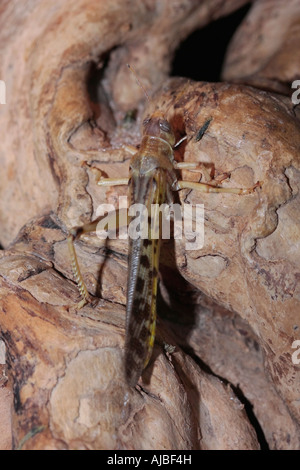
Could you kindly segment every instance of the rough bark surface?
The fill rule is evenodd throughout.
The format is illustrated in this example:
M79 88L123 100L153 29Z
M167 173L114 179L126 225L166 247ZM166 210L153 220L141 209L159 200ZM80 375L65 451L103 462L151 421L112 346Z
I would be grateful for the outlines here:
M300 166L300 126L286 88L299 71L292 67L285 35L292 22L296 35L300 18L297 2L291 2L294 13L284 14L280 0L255 2L230 47L223 76L241 84L192 82L184 79L168 79L173 51L191 31L242 6L246 1L134 1L66 0L59 2L32 0L22 4L16 0L2 2L0 19L1 55L1 77L7 84L7 104L0 107L0 122L2 131L0 185L2 205L0 212L1 235L0 268L0 331L6 347L6 361L2 350L0 388L0 448L45 449L254 449L300 449L300 366L293 362L293 342L299 338L300 286L300 220L299 206ZM163 110L179 138L187 133L189 139L176 151L176 159L214 164L218 175L228 171L231 176L222 186L251 187L258 179L263 185L251 195L179 193L180 202L205 204L205 235L203 248L186 250L186 240L165 242L162 250L158 332L153 358L136 389L127 388L122 372L128 243L122 240L99 241L95 235L84 237L76 245L82 272L95 303L78 310L79 295L73 280L66 241L68 229L94 218L100 202L116 203L119 195L126 195L126 187L98 188L92 171L83 162L91 163L111 177L128 174L129 157L121 145L139 145L141 120L156 109ZM253 37L262 29L265 46L273 41L268 10L273 6L277 11L279 61L270 59L270 68L253 67L244 37ZM158 88L146 110L143 93L125 65L131 62L147 90ZM207 119L212 121L200 142L194 138ZM250 51L257 64L272 50L260 54L256 47ZM280 95L242 84L245 83L277 92L284 81ZM183 172L185 179L198 178L194 173ZM268 78L268 86L262 86L261 76Z
M284 0L262 0L254 3L246 19L238 29L228 49L227 56L224 64L223 75L224 80L235 81L250 84L257 87L289 95L291 94L291 83L295 80L299 80L299 71L300 53L299 49L300 31L300 5L298 0L290 0L288 9Z

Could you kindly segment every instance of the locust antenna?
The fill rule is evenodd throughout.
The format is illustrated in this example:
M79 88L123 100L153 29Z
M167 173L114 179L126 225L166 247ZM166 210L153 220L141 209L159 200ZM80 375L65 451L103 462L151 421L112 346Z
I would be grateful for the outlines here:
M144 93L148 101L151 102L150 96L149 95L145 88L142 84L137 75L137 74L134 69L130 64L127 64L127 66L131 72L134 76L138 85L140 86Z

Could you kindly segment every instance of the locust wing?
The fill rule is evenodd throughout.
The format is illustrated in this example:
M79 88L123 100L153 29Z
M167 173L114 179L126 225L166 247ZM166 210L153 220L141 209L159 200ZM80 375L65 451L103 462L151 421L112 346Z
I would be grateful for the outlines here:
M156 204L156 208L164 202L166 189L166 178L162 169L155 169L150 176L132 177L130 181L131 202L144 204L147 209L147 217L144 221L147 225L147 238L129 239L129 262L127 295L125 354L125 375L128 385L134 386L147 365L151 355L155 339L156 319L156 304L158 277L160 244L159 212L150 205Z

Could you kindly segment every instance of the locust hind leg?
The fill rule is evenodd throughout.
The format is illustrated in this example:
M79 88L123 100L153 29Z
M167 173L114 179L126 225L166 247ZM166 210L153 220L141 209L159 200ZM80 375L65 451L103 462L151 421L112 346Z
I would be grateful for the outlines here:
M80 294L82 298L81 302L78 303L78 309L82 307L87 303L91 302L91 298L89 294L81 273L75 248L74 242L80 237L82 233L87 233L86 226L86 225L80 227L73 227L69 232L67 240L69 252L71 260L73 274L77 283Z
M120 209L109 215L99 217L95 220L82 226L73 227L69 232L67 239L72 266L73 273L81 295L82 299L78 306L80 308L87 303L91 302L91 298L89 294L80 269L74 243L81 235L96 231L100 222L105 218L105 226L102 227L103 230L107 225L108 234L109 236L109 229L115 221L115 228L119 229L123 226L124 216L125 215L126 226L128 223L128 213L127 209ZM110 186L119 185L128 185L128 178L121 178L117 179L109 178L102 178L102 172L98 168L90 167L92 171L96 174L97 184Z

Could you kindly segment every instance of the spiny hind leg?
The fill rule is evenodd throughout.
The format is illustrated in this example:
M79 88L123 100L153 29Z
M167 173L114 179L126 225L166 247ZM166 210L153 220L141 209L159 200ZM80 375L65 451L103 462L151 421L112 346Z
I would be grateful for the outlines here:
M86 229L85 231L86 226L85 225L81 227L74 227L70 230L67 238L69 253L70 255L73 274L79 290L82 300L78 304L79 309L87 303L91 302L91 298L89 294L85 283L83 279L79 265L74 243L81 235L83 233L87 233Z
M126 211L125 224L128 225L128 218L127 209L120 209L109 215L99 217L95 220L82 226L74 227L69 231L68 239L68 246L72 264L72 270L80 292L82 300L79 304L79 308L92 300L89 294L85 283L83 279L79 265L74 243L81 235L96 231L97 229L101 230L105 229L105 225L107 226L108 234L109 237L109 228L112 228L113 224L112 218L115 217L115 228L121 228L124 224L124 216L122 219L123 212ZM128 185L128 178L109 178L103 177L103 172L85 161L81 165L89 168L95 176L97 184L105 186ZM98 225L105 219L105 224L101 229Z
M74 242L80 238L84 234L95 232L98 230L107 230L108 237L111 232L121 228L125 225L128 225L128 213L127 209L119 209L116 211L108 214L108 215L99 217L90 223L85 224L82 226L74 227L70 230L67 238L68 246L72 267L74 277L78 286L79 291L82 298L81 302L79 302L78 307L79 308L83 307L86 303L90 303L92 299L88 291L81 272L75 248Z

